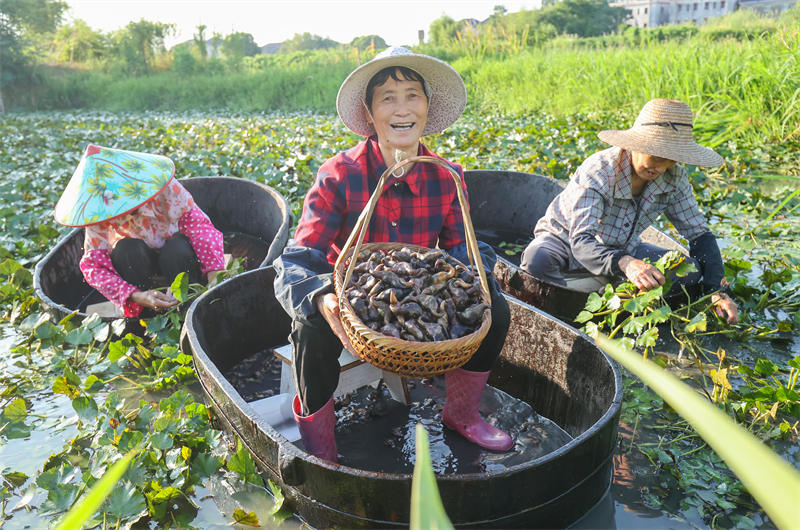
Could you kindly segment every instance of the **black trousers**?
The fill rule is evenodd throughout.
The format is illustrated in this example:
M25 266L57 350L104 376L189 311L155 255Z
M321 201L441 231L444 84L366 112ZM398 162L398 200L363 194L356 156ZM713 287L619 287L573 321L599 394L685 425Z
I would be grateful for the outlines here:
M338 384L340 370L338 358L344 346L321 315L306 321L293 320L290 342L293 346L294 363L293 361L294 378L304 416L317 411L331 398ZM486 336L476 352L462 368L471 371L484 372L490 370L503 347L510 323L510 309L495 280L491 277L490 282L492 324Z
M161 249L154 249L148 246L143 240L132 238L125 238L119 241L111 253L112 264L116 270L125 281L144 291L160 286L165 282L168 286L180 272L188 273L190 283L204 283L199 260L187 236L179 232L169 238Z

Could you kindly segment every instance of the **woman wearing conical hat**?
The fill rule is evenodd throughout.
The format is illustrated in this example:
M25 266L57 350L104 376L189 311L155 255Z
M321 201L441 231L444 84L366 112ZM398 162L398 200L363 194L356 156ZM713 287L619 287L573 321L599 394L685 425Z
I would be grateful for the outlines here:
M177 300L170 294L155 289L157 280L169 283L181 272L186 272L191 283L205 282L213 272L224 268L223 236L194 202L190 194L174 177L174 163L164 156L89 145L57 205L54 214L57 221L66 226L85 227L84 253L80 261L80 268L87 283L122 310L126 317L141 316L143 308L158 312L176 304Z
M365 139L352 148L329 159L320 168L315 182L306 195L294 242L276 261L275 294L292 319L293 367L298 394L293 401L295 416L306 450L322 459L337 462L333 394L339 379L338 359L343 344L350 345L338 316L338 300L332 289L331 273L337 257L383 172L396 160L415 155L433 155L420 141L420 137L441 131L458 119L466 104L466 88L459 74L445 62L398 47L388 49L352 72L340 87L336 105L340 117L348 128ZM401 242L427 247L439 246L466 263L464 226L455 184L449 172L430 163L403 167L387 181L367 230L366 242ZM511 320L508 305L491 278L492 326L475 354L462 368L446 373L447 398L442 414L444 424L485 449L504 451L514 446L509 435L481 419L477 407L491 368L502 347ZM496 257L488 245L480 245L482 259L489 275ZM460 174L462 168L450 163Z
M551 283L566 285L564 272L586 271L599 277L603 284L622 276L642 290L649 290L664 284L665 277L644 259L657 260L667 250L640 241L639 235L663 213L689 242L690 256L699 271L675 281L686 284L701 282L706 292L718 292L712 296L717 313L731 323L738 322L738 307L724 292L724 269L718 245L698 207L683 163L700 166L717 166L723 163L722 157L712 150L697 144L692 136L693 124L691 109L682 101L655 98L646 104L630 129L600 131L599 138L614 146L589 156L576 171L566 188L552 202L534 229L534 239L522 254L521 267L534 276Z

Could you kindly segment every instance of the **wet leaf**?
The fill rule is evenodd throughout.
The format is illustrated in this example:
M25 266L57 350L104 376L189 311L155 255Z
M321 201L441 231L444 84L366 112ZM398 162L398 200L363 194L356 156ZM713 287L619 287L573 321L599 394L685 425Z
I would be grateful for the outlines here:
M218 471L223 464L222 460L218 457L207 453L199 453L194 459L191 466L191 470L196 473L201 477L207 477L212 475Z
M253 460L250 454L244 447L241 440L237 440L237 450L235 454L231 456L226 465L227 469L238 474L242 480L263 487L264 483L260 476Z
M756 363L754 368L754 372L758 375L766 377L775 374L779 370L778 366L771 361L767 359L759 358Z
M89 393L95 393L99 391L103 388L104 384L102 380L95 375L91 374L86 380L84 384L84 390Z
M0 413L1 417L10 422L23 422L27 416L27 405L24 399L20 398L16 398L9 403Z
M279 513L283 507L285 499L283 493L278 485L273 482L272 480L268 480L268 486L272 494L274 499L274 503L269 513L275 515Z
M104 511L113 517L132 522L137 520L147 514L147 508L144 496L139 492L135 486L124 481L122 484L117 484L111 491L103 507Z
M14 487L19 487L23 485L27 481L29 477L25 474L21 472L11 472L7 473L3 473L2 478Z
M84 328L77 328L67 333L65 340L68 344L75 345L75 346L82 345L88 345L94 340L94 336L91 330Z
M238 524L246 525L247 526L260 527L260 524L258 518L254 512L246 512L240 508L236 508L233 515L235 522Z
M145 436L141 431L133 430L126 430L120 435L118 446L119 452L126 453L139 448Z
M159 450L166 450L172 447L174 442L172 437L169 433L163 432L154 432L150 437L150 442L153 447Z
M693 317L690 322L685 325L684 329L687 333L691 333L697 331L706 331L707 327L707 322L705 313L699 313Z
M90 420L95 418L98 412L98 408L96 403L93 398L81 396L74 399L73 398L72 405L79 417L84 420Z
M55 381L52 387L53 392L59 394L63 394L73 399L80 396L80 392L78 388L74 385L70 384L64 376L58 376Z

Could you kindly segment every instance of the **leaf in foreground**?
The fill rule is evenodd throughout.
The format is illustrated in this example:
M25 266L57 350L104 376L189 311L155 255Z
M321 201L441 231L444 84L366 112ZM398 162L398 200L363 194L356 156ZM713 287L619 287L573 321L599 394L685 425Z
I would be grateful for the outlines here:
M453 527L444 509L438 489L430 458L427 433L422 425L418 423L416 429L416 461L413 474L411 498L411 514L410 527L417 530L452 529Z
M122 476L136 453L132 451L116 462L79 502L72 508L56 526L56 530L65 530L80 529L84 522L90 519L110 493Z
M726 463L779 528L794 528L800 517L800 473L751 434L688 386L656 365L604 336L597 336L596 343L611 357L633 373L649 386L682 416Z

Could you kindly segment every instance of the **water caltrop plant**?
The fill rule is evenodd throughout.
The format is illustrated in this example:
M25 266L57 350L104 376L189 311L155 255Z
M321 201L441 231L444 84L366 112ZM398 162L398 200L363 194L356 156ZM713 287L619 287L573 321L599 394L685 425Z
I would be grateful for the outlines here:
M14 524L27 513L44 521L61 517L132 447L140 448L119 486L92 519L123 527L147 524L160 527L202 525L202 511L192 524L202 484L211 476L232 481L235 489L250 488L255 468L235 441L228 443L209 420L210 411L198 401L191 359L177 348L180 316L172 312L147 320L143 337L121 335L125 323L69 318L55 322L42 309L32 288L33 267L66 231L53 223L52 209L87 143L168 155L176 162L176 176L231 175L266 183L286 197L296 215L322 161L358 140L331 114L274 114L210 112L117 114L83 111L4 115L0 124L5 149L0 150L0 317L6 350L0 356L0 452L32 434L46 433L56 449L25 467L0 456L0 514ZM732 292L741 309L741 325L724 327L708 309L709 299L693 298L688 306L665 309L660 296L648 301L635 291L611 289L592 298L591 322L628 340L661 365L675 362L659 345L675 335L684 341L684 356L697 369L685 376L731 415L777 450L783 442L788 460L798 442L796 409L797 371L791 354L766 359L761 345L781 345L789 350L800 326L800 225L797 206L797 141L766 142L733 132L733 139L717 144L727 164L707 174L688 166L701 208L721 241ZM674 505L652 484L634 494L646 508L676 519L693 510L701 512L700 524L744 525L747 519L758 521L763 513L713 452L702 444L695 431L627 375L624 416L634 427L630 453L644 457L649 476L684 499ZM588 155L604 147L595 136L599 129L625 125L629 112L621 109L555 116L541 112L468 113L448 131L425 139L434 151L471 169L498 169L534 172L565 180ZM733 341L722 361L706 341L720 337ZM196 288L179 279L172 291L188 304ZM253 507L239 506L226 520L252 521ZM49 418L41 402L65 404L64 417ZM714 138L714 127L699 127L696 133L702 142ZM498 250L515 254L525 242L518 242ZM186 516L177 516L171 505L180 504ZM262 525L273 516L259 512Z

